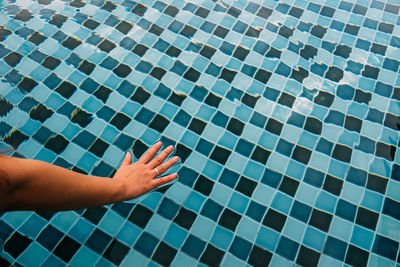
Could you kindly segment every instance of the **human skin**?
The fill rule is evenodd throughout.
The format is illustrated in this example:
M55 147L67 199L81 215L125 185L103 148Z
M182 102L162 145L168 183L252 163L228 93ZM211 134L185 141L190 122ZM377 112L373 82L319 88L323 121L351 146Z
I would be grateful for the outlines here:
M0 156L0 210L4 211L23 210L37 210L58 211L79 209L109 204L131 199L139 196L158 186L169 182L178 177L176 173L169 174L159 178L155 179L158 175L155 167L161 175L178 161L179 157L173 157L165 161L173 150L172 146L167 147L159 155L155 156L163 144L159 142L153 146L137 161L132 164L132 155L128 152L113 178L86 175L79 173L38 160L26 159L4 156Z

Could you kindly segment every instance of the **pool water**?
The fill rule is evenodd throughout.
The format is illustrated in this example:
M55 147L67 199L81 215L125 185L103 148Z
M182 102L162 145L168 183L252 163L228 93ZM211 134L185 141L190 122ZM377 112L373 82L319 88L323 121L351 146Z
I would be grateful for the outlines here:
M10 155L47 161L80 172L110 177L128 150L137 158L157 140L176 146L175 154L181 158L176 181L132 201L95 208L64 212L5 212L0 216L1 263L28 266L148 266L166 265L179 266L211 265L234 266L292 266L296 264L306 266L400 266L400 155L398 151L400 120L400 29L399 6L393 1L336 1L208 0L188 1L178 0L110 1L2 0L0 17L0 140L15 149Z

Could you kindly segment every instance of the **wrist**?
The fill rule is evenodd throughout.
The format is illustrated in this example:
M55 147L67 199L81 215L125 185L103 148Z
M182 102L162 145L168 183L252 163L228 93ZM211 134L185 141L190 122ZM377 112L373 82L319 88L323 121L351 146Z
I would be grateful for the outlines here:
M112 194L111 203L121 202L122 201L126 200L126 186L122 183L119 181L115 179L111 179L112 183Z

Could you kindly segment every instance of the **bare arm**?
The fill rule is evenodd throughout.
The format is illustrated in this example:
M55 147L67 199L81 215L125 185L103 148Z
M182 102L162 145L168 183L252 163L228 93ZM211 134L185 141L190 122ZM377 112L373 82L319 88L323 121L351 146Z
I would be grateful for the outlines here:
M160 149L162 144L158 142L136 162L131 164L132 158L131 154L127 153L120 167L112 179L81 174L41 161L0 156L0 210L50 210L54 211L86 208L113 203L134 198L147 192L155 187L171 181L177 177L176 172L154 180L157 175L156 167L161 174L178 161L178 157L174 157L165 162L164 161L174 148L169 147L155 157L156 152Z

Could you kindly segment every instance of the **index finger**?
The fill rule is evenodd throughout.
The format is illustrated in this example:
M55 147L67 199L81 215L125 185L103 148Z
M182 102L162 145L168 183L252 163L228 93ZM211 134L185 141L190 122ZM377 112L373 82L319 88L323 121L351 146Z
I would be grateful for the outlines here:
M145 152L137 162L141 162L141 163L145 164L151 160L160 148L161 148L162 144L159 140L157 143L152 146L149 150Z

